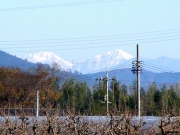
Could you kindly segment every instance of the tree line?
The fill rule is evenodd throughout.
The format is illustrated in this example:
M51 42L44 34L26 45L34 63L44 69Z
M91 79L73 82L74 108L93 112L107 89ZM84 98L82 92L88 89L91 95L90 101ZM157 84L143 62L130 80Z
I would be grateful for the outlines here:
M99 82L91 87L88 87L86 82L79 81L70 77L64 76L61 74L59 74L59 68L56 64L51 67L40 64L36 68L32 68L27 71L24 71L18 68L12 68L0 67L0 108L35 108L36 104L36 91L39 90L40 94L40 108L51 109L53 108L58 109L62 112L70 112L77 115L106 115L106 106L105 101L106 89L106 81ZM148 116L162 116L170 114L175 115L179 114L180 109L180 91L179 84L168 86L164 83L161 88L157 87L156 83L154 82L149 84L148 88L141 87L141 114ZM131 85L127 86L115 78L113 78L110 84L109 93L109 107L110 113L117 115L118 114L130 113L136 115L137 103L137 95L136 80Z

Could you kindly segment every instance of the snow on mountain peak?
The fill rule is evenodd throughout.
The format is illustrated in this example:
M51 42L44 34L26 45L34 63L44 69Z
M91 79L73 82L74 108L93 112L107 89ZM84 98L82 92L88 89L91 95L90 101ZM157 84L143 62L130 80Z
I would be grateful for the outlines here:
M39 62L45 64L50 64L50 65L55 62L56 63L60 65L62 69L63 69L67 70L72 68L72 63L69 62L64 60L58 56L54 54L51 52L45 51L41 51L41 52L33 54L29 54L24 56L23 59L27 59L29 61L33 63L37 63Z
M108 52L103 54L97 55L83 62L83 64L78 64L78 63L73 65L73 64L69 62L64 60L51 52L43 51L42 51L38 53L26 55L22 58L26 59L31 62L35 63L39 62L45 64L50 64L50 65L54 62L60 65L62 69L69 70L67 69L71 69L74 71L78 71L82 73L90 73L100 71L107 69L109 69L115 66L119 65L128 60L134 57L131 55L121 50L116 50L114 51Z
M113 55L117 57L122 57L124 59L128 60L132 58L133 58L133 56L129 54L128 53L121 50L114 50L116 51L107 52L111 55Z
M103 57L107 59L112 59L112 61L119 60L119 61L122 60L128 60L132 58L133 58L133 56L121 50L117 50L109 52L108 52L100 56L103 58Z
M129 54L121 50L116 50L114 51L108 52L104 54L100 55L97 55L90 59L85 61L83 65L80 66L76 65L73 66L73 69L79 71L83 73L89 73L96 72L101 70L108 69L112 67L120 64L125 61L130 59L134 57Z

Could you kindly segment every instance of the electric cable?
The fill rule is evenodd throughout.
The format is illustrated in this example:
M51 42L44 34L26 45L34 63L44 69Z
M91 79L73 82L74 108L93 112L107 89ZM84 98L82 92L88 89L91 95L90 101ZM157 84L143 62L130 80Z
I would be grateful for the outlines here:
M151 39L158 38L174 37L178 37L180 33L180 30L172 32L169 29L168 34L165 29L164 32L162 30L161 33L151 32L140 33L142 34L138 35L138 33L132 34L115 35L100 36L92 37L86 37L74 38L58 39L49 39L33 40L27 40L5 41L0 41L1 44L4 45L16 45L33 44L37 44L60 43L65 43L88 42L102 41L116 40L124 41L125 42L127 40L119 40L122 39L128 39L128 41L135 41L131 39L134 38L138 38L138 40L145 40L144 37L149 36L153 36ZM154 37L154 34L155 35L160 35L160 37ZM177 33L176 35L168 35L170 34L174 34ZM43 46L46 47L50 47L48 46ZM139 37L141 38L143 39L139 39ZM164 36L165 35L167 36Z
M10 11L21 10L19 11L24 10L41 9L50 8L55 8L65 6L77 6L82 5L93 4L97 4L111 2L124 1L122 0L98 0L94 1L88 1L80 2L66 3L58 4L50 5L46 5L32 6L21 7L7 8L2 8L0 9L1 13L3 11Z

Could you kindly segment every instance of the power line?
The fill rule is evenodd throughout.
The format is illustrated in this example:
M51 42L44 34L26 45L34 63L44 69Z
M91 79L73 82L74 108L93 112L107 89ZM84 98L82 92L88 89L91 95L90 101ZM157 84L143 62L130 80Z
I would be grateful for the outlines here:
M171 34L176 33L180 33L180 29L165 29L167 30L152 31L144 32L130 33L115 35L111 35L97 36L93 37L95 36L84 37L70 38L64 38L48 39L41 39L37 40L39 39L34 40L36 39L32 40L15 40L11 41L7 40L0 41L1 42L23 42L38 41L45 41L60 40L68 40L72 41L77 40L83 40L87 41L85 40L98 39L105 39L115 37L113 38L121 37L125 38L128 37L126 38L131 37L132 39L132 36L136 35L137 37L142 36L147 36L158 35Z
M104 74L103 71L102 69L101 72L97 73L94 73L86 76L85 74L85 77L81 76L82 77L75 77L78 79L92 79L92 77L100 76L100 75ZM125 69L124 69L121 67L117 68L115 70L115 68L111 70L109 69L108 68L109 72L109 73L114 72L118 71L116 72L120 73L118 72L123 72ZM166 75L176 78L179 78L180 76L180 75L174 73L170 73L166 72L163 74ZM146 79L147 80L147 78L146 78L144 72L143 75ZM126 68L127 71L128 70L131 68L129 68L127 69L125 66L124 68ZM153 68L149 67L147 68L151 69ZM151 83L149 81L146 82ZM162 73L157 73L160 74ZM146 67L145 68L146 70Z
M142 70L141 74L142 73L148 84L150 84L150 83L147 78L144 74Z
M103 72L101 72L97 74L91 74L87 76L85 74L85 77L81 76L80 78L78 77L75 79L84 79L84 80L96 78L94 77L98 76L102 76ZM165 72L164 75L167 75L175 78L179 78L180 75L176 73L177 72L171 73ZM123 67L121 67L117 68L115 70L115 68L112 70L110 70L108 69L110 73L114 73L112 72L117 71L119 72L117 73L122 72L125 70L121 68ZM146 80L146 82L149 84L154 82L152 82L148 81L148 80L144 73L143 74L143 75ZM175 83L161 82L157 82L155 83L168 84L177 84ZM151 66L145 66L145 68L148 67L150 69L152 69ZM157 73L160 74L162 73ZM121 81L123 81L122 79ZM144 81L143 83L145 83Z
M176 78L180 78L180 75L174 73L164 72L163 73L159 73L157 74L162 74L170 76ZM148 69L154 69L156 68L147 67ZM156 70L158 70L157 68ZM145 68L146 68L146 67L145 67Z
M135 43L131 43L121 44L112 45L113 42L108 42L112 44L111 45L107 45L95 46L81 47L67 48L62 48L48 49L39 50L35 49L30 51L43 51L58 50L65 50L63 51L68 50L66 51L71 50L88 49L95 49L105 47L110 47L114 46L112 47L119 46L129 46L137 43L133 42ZM155 40L142 42L139 42L139 44L140 44L144 45L142 44L152 43L165 41L176 40L180 39L180 37L176 38L172 38L168 39L169 38L159 40ZM30 50L23 51L17 50L19 51L9 51L12 52L29 52ZM101 44L103 43L98 43Z
M127 69L127 65L129 69L131 65L132 64L127 64L129 65L125 64L117 67L119 67L119 68L106 68L99 70L95 71L94 73L83 75L79 77L75 77L78 79L91 79L92 77L101 76L105 73L103 71L107 70L108 69L108 71L109 73L119 71L117 72L121 72L125 70L123 69L130 70L128 69Z
M172 74L173 73L178 74L178 72L176 71L174 71L162 68L159 66L155 66L147 64L144 64L145 67L149 67L153 69L157 69L156 70L164 73L167 72ZM180 73L179 74L180 76Z
M0 11L9 11L22 10L26 10L39 9L54 8L65 6L74 6L85 5L94 4L98 4L112 2L118 2L123 0L97 0L95 1L89 1L79 2L67 3L57 4L51 5L47 5L31 6L22 7L8 8L1 8Z
M29 43L23 43L9 44L5 44L1 43L1 45L6 45L6 46L2 48L12 48L12 45L38 45L42 44L44 46L40 46L43 47L50 48L54 47L58 47L57 44L59 44L59 45L60 47L64 46L65 47L70 47L78 45L79 46L91 45L104 44L122 43L127 42L139 42L143 43L143 42L147 43L146 40L150 40L149 42L151 42L151 40L155 41L155 42L158 41L164 41L164 39L166 39L165 41L169 40L180 39L180 34L178 35L169 36L167 37L168 36L162 37L155 37L144 39L145 38L140 39L136 39L120 40L118 39L114 40L110 39L102 40L96 40L89 42L80 42L82 41L73 42L67 43L69 42L64 42L67 44L60 44L61 43L63 42L38 42L40 43L36 42L32 43L33 42ZM16 48L20 48L24 49L24 48L28 49L31 48L35 48L32 46L24 47L20 46L16 46ZM46 45L46 46L43 44L50 44L52 45ZM9 45L11 47L6 47ZM52 44L56 44L56 45L54 45ZM157 40L154 39L159 39ZM176 37L178 38L175 38Z
M159 70L157 71L166 72L173 73L177 73L177 71L173 71L171 70L165 69L157 65L153 66L155 64L151 65L153 64L148 64L144 63L143 65L147 67L149 67Z
M76 45L80 45L80 43L87 42L91 44L95 42L96 43L104 43L99 41L105 41L105 43L108 43L107 41L112 40L114 40L114 42L123 42L141 40L165 38L169 37L173 38L175 37L179 37L180 31L174 31L176 32L164 33L156 33L149 32L145 33L142 35L136 35L139 33L133 34L128 34L131 36L127 36L126 33L123 37L123 35L116 35L112 36L112 35L107 36L91 37L78 38L56 39L51 39L33 40L28 40L4 41L0 41L1 45L7 45L5 46L12 45L22 45L28 44L26 45L37 44L48 44L66 43L74 43L69 45L71 46L75 43L79 43ZM146 39L143 38L147 36L153 36L153 37L149 37ZM160 37L154 37L154 34L155 35L160 35ZM175 34L173 33L178 33L175 35L166 35L169 34ZM131 38L136 38L139 37L142 39L133 39ZM52 47L52 45L50 46L43 46L46 47ZM24 48L21 46L17 48ZM68 44L65 45L63 44L63 46L67 46ZM29 48L33 48L31 47L26 47ZM124 39L126 39L127 37L127 40L125 40ZM121 40L119 39L123 39L124 40ZM111 44L112 41L110 41Z
M106 70L102 70L96 73L94 73L83 75L79 77L74 77L77 79L82 79L80 80L84 79L89 80L98 76L100 76L104 75L104 72L102 72ZM110 70L109 73L118 71L119 72L117 73L122 72L125 70L121 68L119 69ZM127 68L126 70L128 70Z

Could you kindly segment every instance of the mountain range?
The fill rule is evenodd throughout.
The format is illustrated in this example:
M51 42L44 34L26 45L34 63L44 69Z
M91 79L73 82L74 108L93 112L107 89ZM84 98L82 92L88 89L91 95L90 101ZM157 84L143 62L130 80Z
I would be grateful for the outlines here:
M1 60L0 63L0 67L18 67L22 69L26 70L32 67L36 67L39 62L46 64L51 64L55 62L61 66L62 70L63 76L67 74L71 74L71 76L79 80L87 82L89 85L97 83L95 80L100 77L105 77L105 70L109 71L109 78L115 77L123 83L128 85L132 83L136 79L136 75L131 72L132 66L132 61L136 59L131 55L121 50L116 50L111 52L110 52L92 57L92 58L79 63L75 63L73 64L69 62L64 60L51 52L42 52L35 54L27 55L23 58L19 58L2 51L0 51L0 56ZM171 85L171 84L180 83L180 74L179 70L180 64L180 59L176 59L165 57L161 57L156 59L148 59L140 58L143 62L142 67L141 78L141 82L143 86L149 86L149 84L153 82L157 82L160 87L165 83Z
M97 55L95 56L90 59L86 60L83 62L74 64L72 68L72 70L80 72L84 74L92 73L96 72L105 71L103 70L108 70L115 67L116 66L122 64L127 61L133 58L134 57L129 54L121 50L114 50L116 51L108 52L104 54Z
M121 50L117 50L109 52L108 52L104 54L100 54L93 57L84 61L73 63L71 63L50 52L44 52L42 51L38 53L25 55L22 59L27 59L30 63L35 63L39 62L45 64L50 64L54 63L54 62L59 64L63 70L70 70L74 72L76 71L81 73L83 74L87 74L99 72L107 70L112 70L126 68L131 68L132 66L132 61L135 60L135 57ZM142 65L143 69L154 72L180 72L180 59L175 59L167 57L158 57L160 58L153 59L141 58L143 64Z
M27 61L27 59L22 59L15 56L9 54L3 51L0 51L0 59L1 57L0 63L0 67L18 67L25 70L29 69L31 67L36 67L36 64L31 62Z

